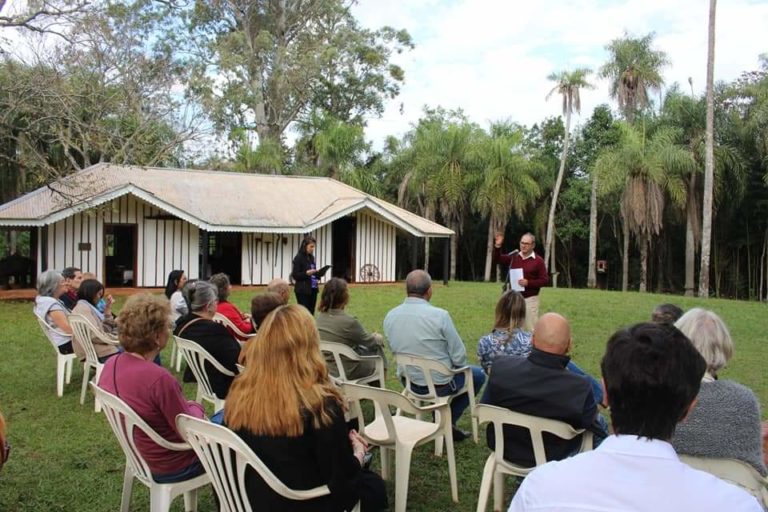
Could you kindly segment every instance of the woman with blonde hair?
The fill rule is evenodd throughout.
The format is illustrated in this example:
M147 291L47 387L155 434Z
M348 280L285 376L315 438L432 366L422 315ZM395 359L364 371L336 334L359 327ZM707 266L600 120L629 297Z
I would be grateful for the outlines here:
M303 305L280 306L266 318L260 327L257 338L246 346L248 364L230 388L224 415L224 423L239 435L282 482L293 489L309 489L326 484L330 490L330 495L306 501L289 501L273 491L252 471L246 474L246 486L250 503L271 511L336 511L351 510L359 500L363 510L383 510L387 505L383 482L378 475L363 469L367 445L357 432L347 430L343 412L343 400L331 382L319 348L319 336L312 317Z

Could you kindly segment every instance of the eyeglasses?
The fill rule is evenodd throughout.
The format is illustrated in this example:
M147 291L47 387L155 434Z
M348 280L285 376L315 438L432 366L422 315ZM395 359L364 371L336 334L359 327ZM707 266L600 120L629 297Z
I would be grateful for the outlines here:
M522 242L521 240L520 245L532 245L535 243L533 242Z

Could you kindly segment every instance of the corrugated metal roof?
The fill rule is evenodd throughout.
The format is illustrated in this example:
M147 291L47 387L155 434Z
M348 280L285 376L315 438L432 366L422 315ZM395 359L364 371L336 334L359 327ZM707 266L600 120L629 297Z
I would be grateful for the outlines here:
M402 229L416 236L445 237L454 234L450 229L330 178L270 175L97 164L0 206L0 226L38 226L47 225L81 211L130 193L203 229L214 231L267 232L303 232L310 231L355 211L366 208L380 215Z

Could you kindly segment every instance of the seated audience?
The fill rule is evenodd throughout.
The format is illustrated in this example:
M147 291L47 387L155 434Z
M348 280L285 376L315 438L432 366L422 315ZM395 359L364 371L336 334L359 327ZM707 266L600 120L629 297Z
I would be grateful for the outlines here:
M7 439L6 434L6 428L5 419L0 411L0 471L7 462L10 454L10 445Z
M727 365L733 354L733 343L727 327L715 313L699 308L694 308L685 313L674 325L688 337L707 363L707 370L703 377L695 406L686 419L678 425L671 442L678 453L711 458L726 458L737 459L748 463L765 476L766 468L763 461L760 405L755 395L749 388L730 380L718 380L718 372Z
M282 297L276 293L266 292L261 294L254 296L251 303L251 318L255 328L258 329L266 317L270 313L280 306L285 304Z
M394 355L400 352L436 360L450 368L464 367L468 364L466 348L454 325L450 315L446 310L432 306L429 302L432 296L432 284L430 275L422 270L413 270L406 276L406 289L407 297L403 303L388 312L384 320L384 331ZM464 387L464 373L455 376L436 374L432 374L438 396L456 395L456 390ZM464 410L469 406L469 397L464 393L451 401L451 409L454 441L464 441L470 434L456 428L456 424ZM426 380L419 369L408 368L412 391L417 394L427 394L428 390ZM480 367L471 366L475 394L479 393L485 381L485 375ZM398 367L397 372L404 383L403 368Z
M652 314L652 321L656 323L673 325L683 314L683 310L674 304L668 303L657 305Z
M284 304L288 304L290 293L290 287L289 283L285 280L281 278L275 278L271 280L267 287L267 292L276 293L282 298Z
M216 311L217 301L217 288L209 282L201 281L196 281L187 284L184 289L185 296L190 306L191 312L179 318L174 335L197 343L225 368L237 374L238 370L236 366L241 349L240 345L224 326L213 321L213 317ZM206 362L205 368L213 390L218 398L225 399L234 378L221 373ZM189 367L184 374L184 382L194 382L194 377Z
M605 420L599 415L591 384L587 377L568 371L566 367L569 361L568 353L572 347L571 329L567 319L555 313L547 313L540 317L535 326L532 350L526 358L515 356L501 356L496 358L483 399L483 403L506 408L512 411L543 418L553 419L567 423L575 429L587 429L593 432L596 445L608 435ZM528 429L511 425L504 428L504 458L515 464L528 467L535 466L532 442ZM559 460L578 452L582 440L580 435L568 441L548 433L543 434L547 460ZM494 425L488 425L487 440L490 448L495 449Z
M316 321L321 340L345 344L353 349L360 355L375 355L381 357L386 369L387 361L383 349L383 336L378 333L369 333L355 317L346 313L345 308L349 301L349 295L347 283L341 278L332 278L324 285ZM357 379L372 375L375 370L375 363L371 361L356 362L343 357L343 363L346 376L350 379ZM330 355L326 355L326 363L332 376L339 376L334 358Z
M492 332L480 338L478 342L477 355L486 374L490 373L493 361L498 355L528 357L532 349L532 333L523 329L526 324L526 304L522 295L518 291L508 290L502 294L496 306L495 315L495 324ZM594 378L584 372L570 359L566 368L570 371L587 377L590 382L597 405L603 404L603 394L601 384Z
M509 508L509 512L566 510L571 511L627 511L648 512L671 511L723 511L756 512L763 510L755 498L740 488L682 463L669 442L677 425L694 406L706 363L687 338L674 327L646 322L618 331L609 340L601 365L615 435L610 436L596 449L564 460L546 464L535 469L526 477L517 491Z
M230 294L232 289L229 278L225 273L218 273L211 276L210 281L218 289L218 302L216 312L230 320L243 334L249 334L254 332L254 327L250 319L250 315L244 314L233 304L227 300ZM231 329L230 332L236 339L242 341L249 339L235 334Z
M169 275L164 293L170 302L170 315L171 321L174 325L180 317L189 314L188 305L183 295L182 290L187 282L187 278L183 270L173 270Z
M66 291L60 298L61 301L68 310L71 311L78 301L77 292L83 280L83 275L80 269L75 267L66 267L61 273L64 278L66 287Z
M38 294L35 299L34 313L46 323L50 328L47 333L48 337L53 340L61 354L73 354L72 331L67 319L68 310L59 299L67 292L64 276L56 270L46 270L39 275L37 282L37 288Z
M82 282L78 291L78 301L72 312L84 317L96 328L107 334L113 335L117 333L117 326L111 308L114 301L110 294L107 298L104 313L98 310L97 305L104 295L104 287L100 282L94 279L87 279ZM104 342L94 337L92 341L100 362L105 362L107 358L119 352L118 347ZM75 353L82 361L85 357L85 352L78 339L74 339L73 345Z
M99 387L117 396L125 402L153 429L168 442L184 443L177 430L175 421L177 414L187 414L200 418L205 416L203 407L198 403L186 400L177 379L167 370L152 362L167 344L169 338L168 319L170 312L167 300L159 296L142 293L130 297L121 311L118 321L120 343L126 351L106 361L98 383ZM182 481L203 473L204 469L191 449L184 451L172 451L158 445L143 433L137 433L135 438L138 450L146 460L155 482L166 483Z
M363 511L384 510L388 504L385 489L381 477L362 468L367 446L365 442L355 431L347 431L344 416L344 402L329 377L319 349L319 336L312 317L302 305L281 306L267 317L259 331L258 342L247 343L246 350L249 364L232 386L225 408L224 423L237 433L282 482L293 489L308 489L327 484L330 495L306 501L290 501L277 494L250 468L246 471L246 487L249 501L260 509L272 511L334 511L351 510L359 500Z

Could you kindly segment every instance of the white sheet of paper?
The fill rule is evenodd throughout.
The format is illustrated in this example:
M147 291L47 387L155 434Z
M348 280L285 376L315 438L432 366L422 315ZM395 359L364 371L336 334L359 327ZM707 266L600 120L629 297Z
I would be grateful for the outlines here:
M524 291L526 288L518 284L518 280L523 279L523 268L509 268L509 274L511 289L517 291Z

